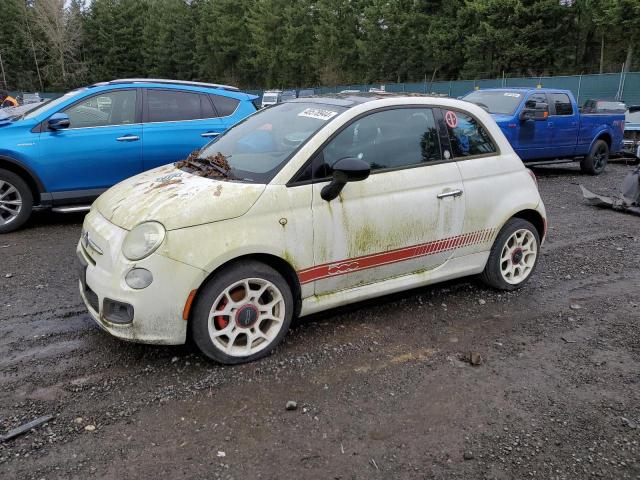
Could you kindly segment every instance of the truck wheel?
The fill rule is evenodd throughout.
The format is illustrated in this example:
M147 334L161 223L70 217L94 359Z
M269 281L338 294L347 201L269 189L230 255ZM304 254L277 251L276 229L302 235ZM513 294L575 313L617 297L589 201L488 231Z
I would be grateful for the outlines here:
M203 286L193 311L191 333L193 341L204 354L215 361L225 364L237 364L252 361L268 355L285 336L290 326L293 314L293 297L288 283L277 271L265 264L253 261L239 261L222 270Z
M27 184L21 177L10 171L0 169L0 234L7 233L19 229L29 218L31 214L33 206L33 196L31 191Z
M536 267L539 256L539 248L540 242L537 230L530 222L520 218L511 218L500 230L492 247L486 266L480 277L483 282L492 287L501 290L514 290L520 288L530 277Z
M606 166L609 158L609 148L607 143L603 140L597 140L592 147L591 150L587 156L583 158L580 165L583 172L593 175L598 175L604 172Z

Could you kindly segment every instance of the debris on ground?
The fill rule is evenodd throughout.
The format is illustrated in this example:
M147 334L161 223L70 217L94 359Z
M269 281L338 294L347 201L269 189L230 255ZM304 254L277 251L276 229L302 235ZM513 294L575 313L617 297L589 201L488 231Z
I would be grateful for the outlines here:
M596 194L588 190L584 186L580 185L584 198L588 200L591 204L601 207L610 208L635 214L640 216L640 166L627 175L622 184L622 194L618 197L610 197Z
M26 433L35 428L49 421L53 418L53 415L45 415L11 430L6 434L0 437L0 443L4 442Z
M231 167L228 162L228 157L219 152L214 155L203 157L199 156L200 150L195 150L185 159L175 163L175 167L194 175L210 178L219 178L232 179L231 171Z
M296 402L292 400L286 402L286 410L296 410L297 408L297 402Z
M621 421L628 427L632 429L635 429L640 428L640 425L636 422L632 420L628 419L624 417L620 417Z
M94 425L86 425L85 428L86 431L91 432L95 431L96 430L96 426Z
M482 364L484 360L480 353L476 352L470 352L469 355L469 363L474 366L478 366Z
M463 455L464 460L470 460L474 459L474 455L473 452L469 451L465 451Z

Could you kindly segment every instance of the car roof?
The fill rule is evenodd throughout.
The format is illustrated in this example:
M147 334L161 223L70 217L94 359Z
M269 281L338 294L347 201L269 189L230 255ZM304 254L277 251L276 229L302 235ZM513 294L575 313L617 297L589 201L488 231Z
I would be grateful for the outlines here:
M127 83L142 83L166 85L193 86L198 87L212 88L240 92L238 87L220 84L201 82L176 80L148 78L125 78L123 79L117 79L109 81L96 83L90 86L98 86L113 85Z
M421 98L443 98L429 95L408 92L396 93L386 92L388 93L374 92L362 92L360 93L342 93L318 95L287 100L286 103L313 103L339 106L348 108L376 100L392 98L423 97Z
M484 88L470 92L469 93L488 91L507 92L534 92L559 93L569 93L572 91L565 89L548 88L526 87L505 87L503 88Z

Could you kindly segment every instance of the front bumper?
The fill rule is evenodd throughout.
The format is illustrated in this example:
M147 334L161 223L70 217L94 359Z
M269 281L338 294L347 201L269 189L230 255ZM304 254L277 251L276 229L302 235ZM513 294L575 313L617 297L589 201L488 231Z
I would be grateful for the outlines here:
M157 252L138 262L130 262L121 254L121 246L127 231L112 224L93 210L87 216L84 223L83 230L88 233L91 243L81 239L77 247L77 253L80 263L80 275L79 286L80 294L90 314L101 327L114 336L126 340L144 343L167 344L184 344L186 339L187 322L182 319L183 310L190 292L199 286L206 276L205 272L189 265L173 260ZM111 323L105 316L105 299L132 306L133 318L129 323ZM144 268L152 272L154 279L148 287L138 290L130 288L125 281L125 274L134 267Z

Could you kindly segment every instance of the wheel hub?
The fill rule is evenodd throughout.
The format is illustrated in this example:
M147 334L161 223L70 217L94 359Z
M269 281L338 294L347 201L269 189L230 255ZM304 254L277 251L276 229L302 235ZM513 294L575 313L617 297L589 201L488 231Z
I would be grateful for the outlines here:
M516 248L512 253L511 257L512 263L517 265L521 263L523 258L523 252L522 248Z
M245 304L237 310L235 317L235 321L238 327L245 328L251 328L257 321L259 317L259 310L253 305L249 304Z

